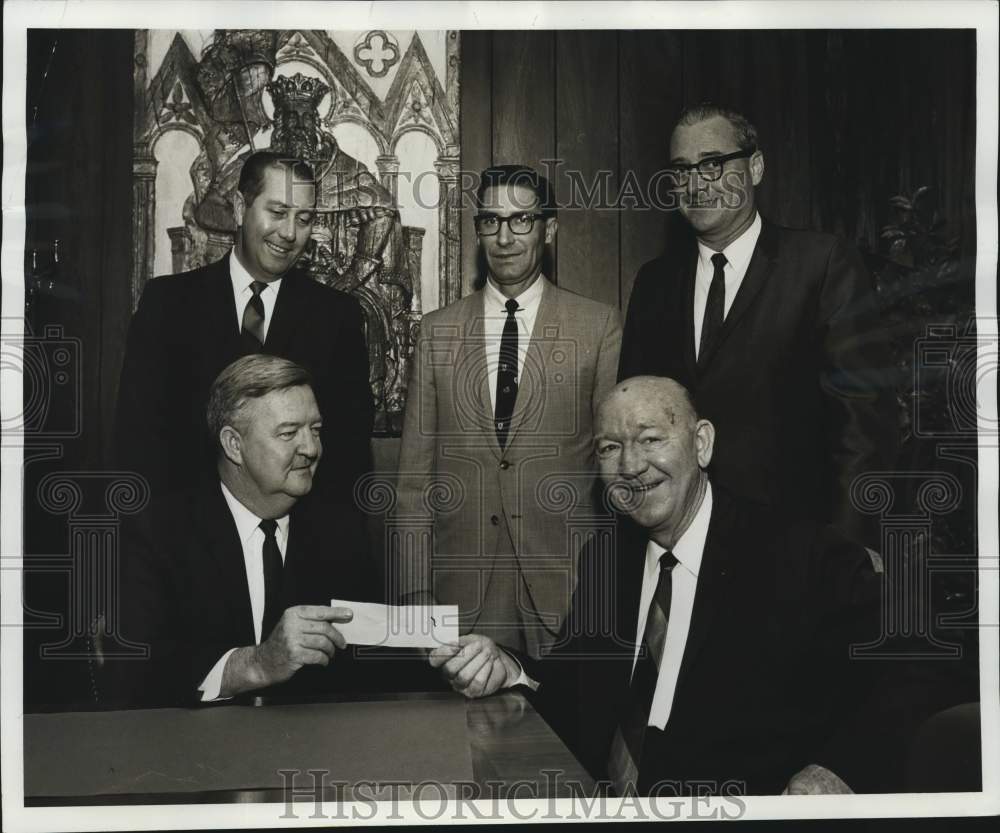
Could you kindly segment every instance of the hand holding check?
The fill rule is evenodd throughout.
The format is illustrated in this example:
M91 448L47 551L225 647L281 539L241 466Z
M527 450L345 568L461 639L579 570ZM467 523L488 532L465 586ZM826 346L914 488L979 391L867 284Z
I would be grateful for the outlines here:
M441 668L442 674L454 690L471 699L490 695L502 688L512 685L520 676L521 670L513 658L488 637L476 634L468 634L451 643L440 646L430 652L429 661L432 667Z

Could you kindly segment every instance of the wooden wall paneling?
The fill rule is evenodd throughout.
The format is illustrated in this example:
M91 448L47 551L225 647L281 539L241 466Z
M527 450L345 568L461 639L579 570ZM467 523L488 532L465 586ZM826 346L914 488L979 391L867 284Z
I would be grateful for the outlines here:
M542 162L555 159L555 109L556 103L555 64L556 39L554 31L504 31L493 33L493 164L525 164L546 174L548 166ZM558 283L558 239L550 249L543 266L548 276Z
M794 227L807 227L811 215L810 140L808 117L809 83L805 51L806 33L796 30L754 32L746 36L741 89L737 95L744 104L735 107L746 114L758 129L760 143L765 159L765 174L758 191L760 210L766 216L783 225Z
M848 91L846 81L844 32L815 30L805 33L806 61L811 93L807 98L807 119L811 146L809 175L812 196L809 222L811 227L851 238L853 227L849 230L845 221L847 214L847 197L842 184L848 181L849 171L845 163L849 124L845 116L847 105Z
M620 180L623 186L630 175L648 192L650 181L669 162L669 133L684 104L682 33L673 31L619 31L619 89ZM620 217L621 231L619 304L625 314L637 270L646 262L664 252L669 218L679 219L675 212L666 211L667 195L661 184L657 200L648 195L649 208L622 210Z
M506 31L493 33L493 164L524 164L541 169L543 159L553 159L555 151L555 31Z
M462 295L469 294L473 289L478 271L478 248L473 224L475 189L480 171L492 164L493 149L492 102L493 91L492 70L493 36L491 32L478 30L462 31L461 44L460 120L462 209L461 230L462 262Z
M617 306L619 301L619 213L613 206L618 187L619 148L618 143L618 35L612 31L561 31L556 35L556 157L561 162L552 181L561 207L559 214L559 285L585 296Z
M683 47L683 65L684 107L707 100L738 109L746 106L746 92L755 87L755 65L747 60L748 44L753 42L763 33L734 30L697 30L681 32Z

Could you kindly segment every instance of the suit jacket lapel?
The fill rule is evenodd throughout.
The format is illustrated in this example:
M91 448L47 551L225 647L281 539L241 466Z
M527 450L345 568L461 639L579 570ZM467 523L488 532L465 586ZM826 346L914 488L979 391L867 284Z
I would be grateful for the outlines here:
M691 379L697 379L697 365L694 342L694 291L698 257L697 245L693 245L685 256L682 275L680 298L681 339L684 362Z
M246 644L252 644L254 640L253 617L244 557L235 522L217 480L210 485L206 487L204 497L195 508L193 521L195 541L204 541L204 551L210 563L205 565L206 571L214 569L218 579L214 582L219 603L230 610L234 623L238 623L249 640Z
M720 489L714 489L713 494L713 508L700 569L690 624L677 684L677 691L681 692L684 681L705 645L718 611L726 604L723 588L730 581L732 574L731 562L740 548L745 549L748 542L738 540L738 532L730 522L732 503L728 495Z
M303 318L300 312L302 304L302 281L312 279L293 271L283 277L263 348L270 354L283 355L287 352L287 348Z
M227 365L241 354L240 328L235 315L236 305L229 269L229 255L213 264L205 278L201 298L192 300L192 304L198 308L199 328L202 334L196 343L206 345L206 355L210 356L214 354L222 356L225 360L220 367Z
M468 373L474 374L474 379L456 379L455 392L456 396L463 397L466 391L476 390L479 408L477 423L483 427L489 449L498 460L502 454L494 427L494 416L488 371L489 363L486 340L485 321L485 293L480 289L472 301L474 314L466 324L461 348L465 355L465 361L460 361L460 365Z
M777 258L777 235L770 223L762 222L761 232L743 280L723 324L719 337L703 364L704 368L735 328L741 318L753 304L772 271L773 265Z

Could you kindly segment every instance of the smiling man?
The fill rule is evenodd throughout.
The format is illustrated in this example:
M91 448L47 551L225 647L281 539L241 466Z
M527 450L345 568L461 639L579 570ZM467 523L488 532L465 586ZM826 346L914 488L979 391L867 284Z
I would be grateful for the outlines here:
M633 287L624 332L619 379L645 373L674 377L696 394L703 415L720 431L711 469L715 480L735 493L793 514L835 524L844 533L869 547L880 547L880 534L871 517L860 513L851 497L851 484L862 473L892 469L898 444L894 384L885 326L881 322L871 279L853 249L831 234L783 228L761 217L756 193L765 176L765 158L755 128L742 114L706 103L683 112L671 134L667 173L676 207L694 233L693 240L672 240L663 256L642 266Z
M480 634L466 635L455 645L435 649L429 660L456 689L473 698L520 684L596 779L608 779L620 795L831 793L878 790L863 762L881 742L866 724L876 662L850 661L849 646L872 640L878 635L880 582L864 549L827 527L787 519L713 485L707 473L715 447L715 426L699 416L689 392L671 378L637 377L618 384L601 403L595 427L596 452L610 502L619 512L612 544L596 538L583 548L573 604L551 653L540 661L511 655Z
M460 606L460 630L490 634L497 642L536 656L555 638L569 602L575 557L566 522L571 511L590 512L595 469L591 425L598 400L614 384L621 334L618 310L556 287L542 271L546 247L554 241L559 226L551 184L529 167L501 166L483 171L477 193L476 233L487 272L483 289L424 317L412 367L400 460L396 528L401 542L393 572L401 601L432 601ZM435 512L438 496L452 494L455 504ZM554 493L569 497L566 506Z
M362 677L336 626L353 618L349 610L329 607L329 599L373 600L377 595L358 526L343 508L306 508L298 502L310 492L323 451L321 432L323 423L307 370L287 360L267 355L250 355L233 362L217 377L209 393L207 425L216 442L216 477L210 482L160 498L122 532L121 632L127 639L149 647L149 658L118 662L119 698L131 705L182 704L231 698L247 692L293 695L356 687Z
M259 151L245 160L232 204L237 230L232 253L218 262L190 272L156 279L147 284L130 326L119 391L116 439L119 465L146 476L155 496L185 488L202 477L212 477L213 439L205 432L203 415L210 385L217 374L239 356L259 352L287 357L310 370L319 407L325 415L324 435L338 437L338 463L316 481L319 495L341 503L352 502L354 482L370 467L369 442L373 411L368 379L368 359L359 304L350 296L320 284L294 267L308 245L314 223L316 194L312 169L302 162Z

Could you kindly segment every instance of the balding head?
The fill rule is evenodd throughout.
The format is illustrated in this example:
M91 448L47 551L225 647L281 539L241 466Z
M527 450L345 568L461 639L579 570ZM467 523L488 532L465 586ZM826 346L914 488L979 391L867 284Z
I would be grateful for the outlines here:
M687 527L699 507L707 485L705 470L711 458L714 441L714 427L706 420L699 420L690 392L674 380L663 377L641 376L623 381L609 392L599 406L595 429L595 442L601 475L610 491L611 503L650 531L650 536L662 546L670 548Z

